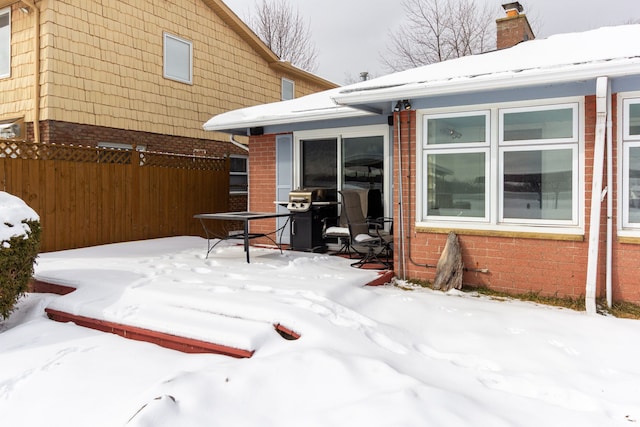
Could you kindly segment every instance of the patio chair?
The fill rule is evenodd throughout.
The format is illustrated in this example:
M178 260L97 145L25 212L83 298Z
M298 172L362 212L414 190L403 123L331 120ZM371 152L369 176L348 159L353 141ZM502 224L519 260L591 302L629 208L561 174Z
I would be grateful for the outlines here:
M343 209L338 217L327 217L323 218L323 225L322 234L324 239L331 238L335 238L340 245L339 250L333 254L335 255L348 255L351 260L353 255L359 253L351 246L351 237L348 226L346 215L344 209Z
M355 267L362 267L369 264L380 265L380 268L388 269L392 267L391 255L392 251L392 236L384 232L382 219L377 218L373 221L366 219L363 213L360 196L356 191L340 191L342 202L342 212L345 216L349 232L351 245L355 248L364 248L362 259L350 264Z

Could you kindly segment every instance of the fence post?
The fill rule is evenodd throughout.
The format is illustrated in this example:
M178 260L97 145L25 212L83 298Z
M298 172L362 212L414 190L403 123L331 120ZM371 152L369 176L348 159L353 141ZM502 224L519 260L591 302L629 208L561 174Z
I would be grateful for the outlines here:
M140 153L137 149L137 144L133 142L131 153L131 199L130 203L131 209L131 230L133 239L138 240L143 239L140 214L141 209L140 192L140 166L141 158Z

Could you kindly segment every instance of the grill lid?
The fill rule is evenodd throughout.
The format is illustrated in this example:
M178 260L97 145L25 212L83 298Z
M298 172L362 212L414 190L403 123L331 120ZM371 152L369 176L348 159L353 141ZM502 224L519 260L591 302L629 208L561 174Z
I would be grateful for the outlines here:
M312 206L314 202L318 202L337 201L337 193L336 189L319 188L311 189L303 189L292 190L289 194L289 201L287 205L287 209L294 212L304 212L309 210Z

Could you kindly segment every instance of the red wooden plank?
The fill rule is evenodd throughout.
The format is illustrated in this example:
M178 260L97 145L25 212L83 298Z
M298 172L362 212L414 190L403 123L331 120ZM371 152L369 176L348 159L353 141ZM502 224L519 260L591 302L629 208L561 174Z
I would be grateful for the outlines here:
M72 322L79 326L87 327L93 329L118 335L130 339L152 343L167 348L187 353L211 353L224 355L239 358L250 358L254 352L253 350L245 350L189 338L181 337L169 334L132 326L87 317L75 315L47 308L45 309L50 319L61 322Z

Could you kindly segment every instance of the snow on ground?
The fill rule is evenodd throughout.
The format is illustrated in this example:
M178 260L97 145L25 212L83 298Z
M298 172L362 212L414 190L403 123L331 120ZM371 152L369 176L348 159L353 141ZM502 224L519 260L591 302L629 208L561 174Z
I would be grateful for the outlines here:
M223 246L205 259L206 241L200 238L178 237L42 254L35 269L37 278L79 288L70 295L30 294L20 301L17 311L0 326L0 412L3 425L20 426L354 426L633 426L640 422L640 322L600 316L512 301L503 302L456 292L442 293L419 288L407 291L395 286L364 287L377 273L351 268L348 260L321 255L251 248L252 264L245 264L241 246ZM252 347L256 354L250 359L235 359L220 355L187 354L45 318L44 307L210 340ZM279 322L303 335L296 341L287 341L274 332L271 324Z

